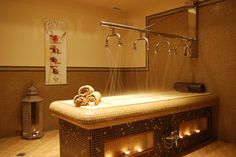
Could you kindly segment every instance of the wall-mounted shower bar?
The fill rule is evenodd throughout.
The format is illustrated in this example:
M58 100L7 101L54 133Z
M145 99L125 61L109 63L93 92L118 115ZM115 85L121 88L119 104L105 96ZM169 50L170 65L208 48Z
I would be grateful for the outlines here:
M122 24L115 23L104 21L100 21L100 26L105 27L114 28L124 30L129 30L138 31L138 32L150 34L157 35L165 36L171 38L180 38L186 40L192 41L196 40L196 39L183 36L175 35L174 34L162 33L146 29L136 27Z

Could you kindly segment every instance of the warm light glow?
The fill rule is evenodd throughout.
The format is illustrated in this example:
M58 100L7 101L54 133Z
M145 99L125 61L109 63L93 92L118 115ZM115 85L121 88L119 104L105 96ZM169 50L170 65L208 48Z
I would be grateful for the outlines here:
M128 155L132 152L129 150L128 150L124 151L125 156L126 155Z
M153 148L154 146L154 140L153 135L154 137L154 132L152 131L146 131L148 132L136 133L138 134L129 135L121 137L106 141L104 145L104 157L108 157L106 155L110 154L114 157L122 156L123 157L134 156L135 154L139 154L141 152L145 152L145 151ZM126 125L130 125L132 124L128 124Z
M178 137L182 139L184 137L181 135Z
M190 136L192 134L188 131L187 130L184 134L188 136Z
M81 106L81 108L91 109L106 108L110 107L123 106L136 104L140 104L154 102L166 100L172 99L178 96L174 95L175 94L164 94L148 93L140 93L138 94L134 94L115 96L103 97L102 96L101 101L98 105L92 106L94 105L86 106ZM74 102L65 101L64 102L68 104L68 103L72 103Z
M142 148L138 146L136 148L135 146L135 151L140 152L142 152Z
M105 155L105 157L113 157L113 155L108 153L108 154Z
M201 117L203 118L198 118L191 120L182 122L179 127L179 135L182 135L183 137L188 136L195 134L199 134L201 132L208 129L207 125L208 127L208 121L207 117Z
M194 131L197 133L200 133L200 130L198 129Z

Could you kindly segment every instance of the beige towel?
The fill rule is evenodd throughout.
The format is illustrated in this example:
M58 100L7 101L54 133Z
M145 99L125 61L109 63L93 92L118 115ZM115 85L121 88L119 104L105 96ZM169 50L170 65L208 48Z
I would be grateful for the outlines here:
M96 105L98 105L100 103L101 99L101 94L99 92L95 91L91 93L87 96L88 103L91 102L95 104Z
M88 99L85 97L81 95L76 95L73 100L75 105L77 106L75 107L86 106L88 103Z
M88 85L83 85L85 86L80 87L78 93L80 95L86 97L87 96L94 91L94 88L92 86Z

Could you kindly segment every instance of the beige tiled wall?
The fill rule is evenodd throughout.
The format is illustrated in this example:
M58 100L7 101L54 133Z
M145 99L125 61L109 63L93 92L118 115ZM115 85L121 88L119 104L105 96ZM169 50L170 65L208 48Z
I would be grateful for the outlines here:
M58 127L58 123L57 118L53 117L49 111L49 107L50 103L57 100L61 100L72 99L76 95L78 90L80 86L87 84L91 84L94 88L102 93L105 88L107 77L107 72L68 72L68 81L67 85L46 86L44 82L45 80L44 76L44 72L28 72L0 72L0 83L1 81L0 90L1 91L0 98L0 138L8 136L20 135L22 123L21 122L21 112L22 108L21 99L23 99L26 93L27 89L30 85L32 80L38 91L39 95L44 99L42 103L43 107L43 120L44 130L49 130L54 129Z
M219 117L219 137L227 141L231 141L236 142L236 127L235 123L236 119L236 100L235 96L236 84L236 50L235 46L236 40L236 16L236 0L226 0L224 2L210 6L202 8L200 13L199 38L199 62L197 68L197 79L204 81L208 85L210 90L217 94L220 98Z
M172 89L174 82L178 81L201 82L207 86L207 90L216 94L220 97L219 116L219 125L218 129L219 133L219 138L228 141L236 142L236 127L235 123L236 119L236 96L235 92L236 88L236 50L235 46L236 40L236 17L235 19L236 11L236 0L226 0L222 2L202 7L199 10L199 59L193 60L184 57L182 51L178 49L178 55L174 56L167 52L167 46L160 47L160 53L156 55L154 53L154 47L157 40L151 37L150 44L151 42L151 50L149 53L149 74L141 73L139 72L127 73L127 87L131 89L136 89L136 86L146 84L146 79L148 79L148 85L149 89L158 90L165 90ZM177 16L167 23L168 19L162 20L165 22L159 22L152 28L158 31L172 31L172 33L183 33L179 25L181 25L183 21ZM185 16L182 16L182 20L185 20Z

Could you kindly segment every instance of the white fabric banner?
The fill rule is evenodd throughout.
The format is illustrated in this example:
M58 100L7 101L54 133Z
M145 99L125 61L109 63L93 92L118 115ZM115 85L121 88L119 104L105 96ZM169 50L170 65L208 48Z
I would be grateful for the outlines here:
M66 66L66 24L64 21L52 19L45 19L45 34L46 38L45 43L45 53L46 51L45 60L45 65L46 79L45 81L46 85L66 84L67 83Z

